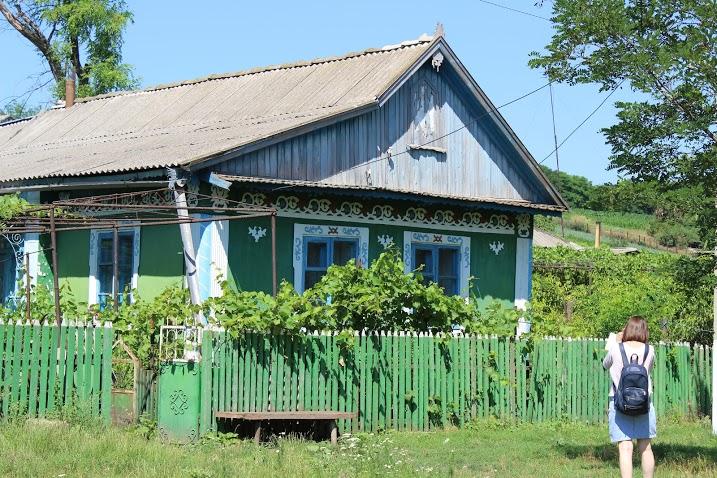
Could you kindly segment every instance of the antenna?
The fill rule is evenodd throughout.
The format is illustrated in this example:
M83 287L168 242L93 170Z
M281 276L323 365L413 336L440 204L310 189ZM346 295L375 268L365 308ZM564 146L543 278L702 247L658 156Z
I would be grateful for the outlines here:
M553 94L552 82L550 82L549 85L550 98L552 121L554 137L554 141L556 161L556 170L558 174L558 179L560 178L559 174L560 174L558 146L556 128L554 107ZM562 213L560 217L561 231L561 235L563 239L565 238L564 223L564 219Z

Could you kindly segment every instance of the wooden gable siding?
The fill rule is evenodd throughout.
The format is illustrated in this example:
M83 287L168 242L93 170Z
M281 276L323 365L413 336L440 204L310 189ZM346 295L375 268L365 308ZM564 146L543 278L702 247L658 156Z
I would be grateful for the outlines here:
M531 179L515 148L500 134L490 118L468 97L446 67L439 73L432 69L429 62L421 68L379 109L248 153L215 166L214 171L233 175L321 182L338 185L382 187L391 190L467 197L520 199L549 204L554 202L544 188ZM435 137L466 127L431 144L447 152L409 149L409 145L419 144L425 136L415 132L415 93L420 84L429 84L437 98ZM391 160L385 158L389 146L392 151Z

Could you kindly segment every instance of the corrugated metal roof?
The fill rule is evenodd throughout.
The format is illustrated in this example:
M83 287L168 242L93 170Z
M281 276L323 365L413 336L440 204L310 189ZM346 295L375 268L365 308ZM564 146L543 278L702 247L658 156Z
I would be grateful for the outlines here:
M81 99L72 107L45 111L34 118L0 127L0 182L53 177L80 176L184 165L252 143L298 127L373 104L431 45L431 38L423 38L417 41L330 58L215 76L133 92L125 92Z
M347 190L376 191L384 191L392 193L407 194L453 200L466 201L476 203L491 204L516 207L534 210L561 212L565 210L562 206L536 203L524 200L502 198L484 197L468 197L455 195L431 193L423 193L413 190L389 189L372 186L345 185L315 181L291 180L272 178L241 176L222 174L217 174L218 177L230 182L239 183L272 184L290 187L304 187Z
M577 250L583 250L584 248L572 242L563 239L538 228L534 228L533 235L533 246L538 247L552 248L559 247L565 247Z

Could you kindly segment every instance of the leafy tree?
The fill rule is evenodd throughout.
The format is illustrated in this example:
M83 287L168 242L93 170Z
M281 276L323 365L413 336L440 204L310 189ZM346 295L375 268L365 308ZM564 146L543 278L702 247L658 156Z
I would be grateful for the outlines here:
M603 91L613 90L626 82L644 100L618 103L618 123L603 130L612 149L611 167L642 180L655 180L668 187L687 185L698 187L712 199L717 195L717 2L702 0L554 0L552 17L555 32L544 53L534 53L529 65L545 70L550 79L570 84L598 83ZM717 218L713 207L699 210L706 239L712 240Z
M0 108L0 115L6 115L14 119L26 118L32 116L33 116L39 112L39 107L35 106L29 106L24 102L15 101L11 101L11 102Z
M65 74L67 66L71 66L78 78L77 96L90 96L123 89L130 89L138 85L130 66L122 61L122 35L128 23L132 21L132 15L123 0L0 0L0 11L10 25L32 44L45 61L55 82L55 94L59 99L64 97Z
M571 207L580 208L587 208L596 187L587 178L553 170L547 166L541 165L543 171L549 179L557 188L563 197Z

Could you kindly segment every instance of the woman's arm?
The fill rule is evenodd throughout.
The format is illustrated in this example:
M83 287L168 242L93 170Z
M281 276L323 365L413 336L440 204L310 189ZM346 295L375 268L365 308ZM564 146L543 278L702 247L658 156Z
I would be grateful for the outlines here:
M603 368L608 369L612 366L613 360L611 351L613 347L617 344L617 337L615 333L611 333L606 341L605 350L607 351L606 355L603 360Z
M610 368L612 366L613 362L613 357L611 352L612 348L613 347L609 347L607 352L606 355L603 360L603 366L606 370Z

